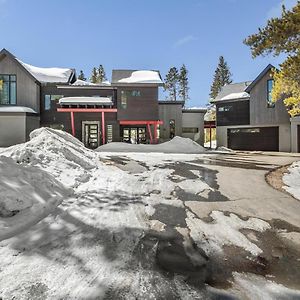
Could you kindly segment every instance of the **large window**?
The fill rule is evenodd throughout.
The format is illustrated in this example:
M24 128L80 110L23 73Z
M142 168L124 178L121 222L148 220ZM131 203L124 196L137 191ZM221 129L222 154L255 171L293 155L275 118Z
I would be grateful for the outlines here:
M62 99L63 95L45 95L44 102L44 108L45 110L49 110L51 109L51 105L52 101L58 101L61 97Z
M0 75L0 105L16 105L16 75Z
M122 90L121 93L121 107L124 109L128 108L127 107L127 95L126 91Z
M267 81L267 106L271 108L275 106L275 104L272 100L272 92L274 81L275 80L271 79Z

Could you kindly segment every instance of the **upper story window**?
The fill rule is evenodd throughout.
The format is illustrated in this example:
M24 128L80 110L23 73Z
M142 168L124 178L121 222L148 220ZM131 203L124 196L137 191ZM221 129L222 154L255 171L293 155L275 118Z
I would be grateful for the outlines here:
M275 106L275 104L272 100L272 91L274 83L274 81L275 80L271 79L267 81L267 106L271 108Z
M44 109L46 110L50 110L51 108L51 102L53 101L57 101L61 98L63 98L63 95L45 95L44 100Z
M133 90L130 92L132 97L140 97L141 95L141 94L140 90Z
M126 91L122 90L121 93L121 107L124 109L128 108L127 107L127 95Z
M0 73L0 105L16 105L16 75L1 75Z

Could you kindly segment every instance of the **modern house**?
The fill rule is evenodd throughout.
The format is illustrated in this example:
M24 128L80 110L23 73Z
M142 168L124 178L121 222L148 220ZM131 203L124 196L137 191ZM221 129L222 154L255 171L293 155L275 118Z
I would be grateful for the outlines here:
M31 130L41 127L48 127L65 130L83 142L87 147L95 148L102 144L114 141L122 141L132 143L155 143L168 140L176 135L189 137L203 145L204 133L203 129L205 109L183 109L183 102L177 101L159 101L159 88L164 85L158 70L112 70L112 81L99 84L94 84L83 81L77 79L75 70L70 68L40 68L32 66L21 61L4 48L0 53L0 148L27 141Z
M231 84L224 86L216 98L212 101L216 106L216 114L217 142L218 146L223 146L238 150L249 150L299 152L300 150L299 142L300 122L297 118L291 120L286 108L282 100L273 102L271 98L271 93L273 85L273 81L271 74L273 66L269 65L252 81Z

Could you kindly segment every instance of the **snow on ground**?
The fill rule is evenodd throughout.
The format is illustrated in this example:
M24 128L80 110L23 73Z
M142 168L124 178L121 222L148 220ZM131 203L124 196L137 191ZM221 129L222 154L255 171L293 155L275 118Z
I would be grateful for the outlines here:
M187 153L185 154L192 153L202 153L206 151L206 149L197 143L188 138L184 138L176 136L171 140L164 143L154 145L154 144L149 145L141 144L130 144L117 142L109 143L98 148L97 151L106 152L143 152L147 153L151 152L168 153Z
M1 261L0 298L34 299L38 290L40 299L91 299L104 296L106 292L116 288L129 290L134 289L133 298L143 299L150 293L154 294L153 280L167 287L170 283L163 276L156 274L154 270L144 268L136 261L141 253L133 254L142 238L155 220L148 220L160 211L156 204L186 211L185 223L195 241L206 253L221 252L224 245L234 245L245 249L251 255L257 255L262 251L240 231L245 228L260 232L269 229L268 223L254 217L244 221L234 214L226 215L222 212L213 211L210 216L214 222L206 223L193 215L176 195L178 189L196 195L206 190L210 191L214 188L204 181L200 171L192 170L193 179L174 174L174 170L166 165L189 161L199 158L199 154L186 154L181 153L202 153L200 157L208 155L201 146L188 139L176 138L161 145L137 145L138 149L157 149L152 153L125 153L118 143L109 144L97 150L113 152L95 152L85 148L82 143L67 133L49 128L41 128L31 132L30 141L4 149L0 154L0 185L0 204L3 212L8 214L6 218L0 217L0 257ZM119 156L114 150L122 152ZM16 214L8 218L9 213ZM122 144L130 147L135 145ZM168 154L173 151L177 154Z
M208 255L213 253L222 251L222 247L225 245L235 245L248 251L253 255L257 255L263 251L252 242L244 235L239 231L242 229L249 229L261 232L271 228L267 222L256 218L250 218L246 221L244 221L234 214L230 214L229 216L225 216L223 212L216 211L212 211L210 215L214 222L207 223L198 218L194 218L193 214L189 212L188 214L187 223L191 231L191 236L195 241Z
M296 198L300 200L300 161L296 162L294 162L288 169L288 173L286 173L283 177L283 181L285 185L283 188L291 194Z

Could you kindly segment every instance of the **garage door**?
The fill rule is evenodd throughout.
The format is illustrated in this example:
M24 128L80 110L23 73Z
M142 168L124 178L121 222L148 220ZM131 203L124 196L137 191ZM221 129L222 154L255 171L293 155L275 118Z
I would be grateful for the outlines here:
M240 128L228 129L228 147L235 150L243 150L256 151L254 150L263 151L279 151L279 127L261 127L259 128Z

